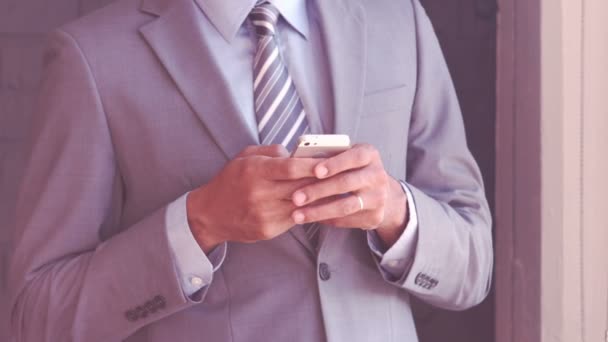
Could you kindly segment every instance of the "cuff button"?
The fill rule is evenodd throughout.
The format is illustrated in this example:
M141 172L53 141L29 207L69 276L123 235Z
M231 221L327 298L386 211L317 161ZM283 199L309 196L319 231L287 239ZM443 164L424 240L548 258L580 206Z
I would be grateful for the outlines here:
M401 263L400 260L392 260L388 262L388 266L394 268L395 268L399 267Z
M202 278L198 277L194 276L196 277L191 277L190 280L191 285L196 286L198 287L203 285L203 281Z

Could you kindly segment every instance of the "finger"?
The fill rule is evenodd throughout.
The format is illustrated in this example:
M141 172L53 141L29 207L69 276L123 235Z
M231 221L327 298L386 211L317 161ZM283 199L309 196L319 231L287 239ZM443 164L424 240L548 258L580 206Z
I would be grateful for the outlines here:
M237 156L237 157L241 158L253 156L259 155L257 156L278 157L289 157L289 153L285 147L279 144L275 144L271 145L252 145L248 146L241 151Z
M265 160L261 166L265 178L269 180L296 180L304 178L310 178L315 177L313 169L321 160L314 158L274 158Z
M383 211L377 210L364 210L349 216L327 220L323 221L322 223L329 226L337 228L356 228L368 230L377 228L383 222L384 216Z
M271 239L283 233L295 225L291 215L294 206L291 203L283 201L270 201L263 206L257 208L255 212L250 213L247 219L254 229L249 229L242 231L239 241L252 242Z
M292 217L294 221L299 224L322 221L346 217L365 210L365 208L362 209L361 202L358 196L362 195L351 195L349 196L343 196L333 201L326 203L299 208L293 212ZM361 199L365 202L362 196Z
M379 153L372 145L366 144L357 144L348 150L321 162L315 167L315 176L320 179L328 178L345 171L364 167L379 157Z
M294 192L292 196L293 203L299 206L303 206L323 198L344 194L351 192L356 192L370 185L375 178L374 174L375 170L368 168L341 173L335 176L306 186Z
M263 214L269 224L276 225L279 223L283 223L279 225L290 227L294 225L291 213L295 210L294 206L290 203L285 201L277 201L264 208L264 212ZM290 224L284 224L288 222Z
M269 187L269 191L273 193L276 197L282 200L288 201L295 209L296 207L292 200L292 195L296 190L314 183L320 181L315 178L311 177L296 180L282 181L275 181L274 184Z

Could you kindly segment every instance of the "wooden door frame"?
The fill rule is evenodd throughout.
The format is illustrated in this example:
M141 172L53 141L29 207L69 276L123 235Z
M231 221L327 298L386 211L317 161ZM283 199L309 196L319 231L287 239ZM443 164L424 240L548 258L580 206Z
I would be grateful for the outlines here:
M589 341L608 340L608 260L605 195L608 191L608 161L605 157L608 144L608 98L605 91L605 81L608 77L608 42L604 39L608 34L608 23L605 19L608 3L604 0L499 0L500 8L497 31L497 104L496 207L496 342Z

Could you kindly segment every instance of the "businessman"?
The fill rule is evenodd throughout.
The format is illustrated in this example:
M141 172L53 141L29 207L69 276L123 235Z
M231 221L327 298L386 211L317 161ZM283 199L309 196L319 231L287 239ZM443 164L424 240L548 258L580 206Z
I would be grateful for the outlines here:
M16 341L418 341L410 306L410 295L442 308L462 310L481 302L489 290L492 264L491 221L479 171L467 147L460 110L446 65L431 25L418 0L229 0L120 0L53 33L46 60L46 72L33 124L26 172L20 190L17 209L17 245L11 259L12 331ZM347 133L356 144L347 151L330 158L289 158L296 140L301 133Z

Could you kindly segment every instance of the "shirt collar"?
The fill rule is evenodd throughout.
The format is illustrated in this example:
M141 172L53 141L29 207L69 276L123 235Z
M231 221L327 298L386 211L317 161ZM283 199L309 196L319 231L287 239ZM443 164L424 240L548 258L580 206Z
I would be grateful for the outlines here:
M226 41L231 42L253 8L257 0L195 0L203 11L207 17L224 38ZM306 0L269 0L279 11L282 17L299 33L306 39L309 33L308 17Z

